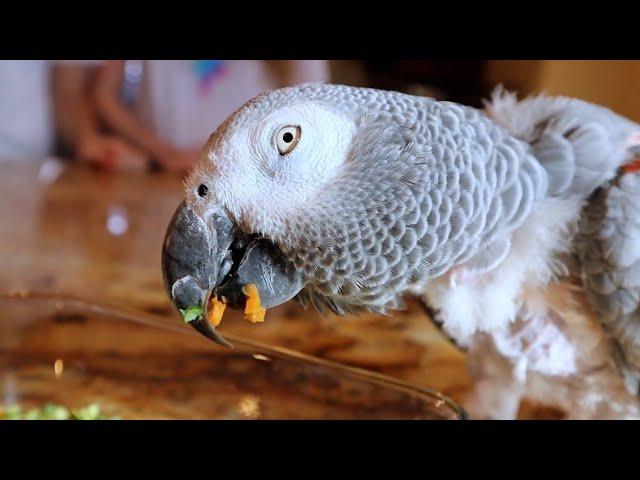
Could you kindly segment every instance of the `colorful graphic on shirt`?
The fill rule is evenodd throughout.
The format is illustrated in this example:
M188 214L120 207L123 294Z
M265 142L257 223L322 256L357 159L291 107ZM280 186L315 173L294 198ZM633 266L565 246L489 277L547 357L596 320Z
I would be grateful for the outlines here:
M195 72L199 80L199 86L201 94L207 94L211 87L215 79L222 75L225 69L225 62L218 60L197 60L193 62Z

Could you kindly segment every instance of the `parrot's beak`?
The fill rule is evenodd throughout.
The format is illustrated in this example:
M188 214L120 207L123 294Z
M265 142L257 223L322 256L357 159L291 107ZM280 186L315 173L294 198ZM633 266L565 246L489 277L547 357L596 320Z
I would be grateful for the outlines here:
M165 287L176 308L183 311L195 306L202 307L203 316L189 322L201 334L222 345L231 346L207 319L209 301L213 294L231 308L244 308L247 299L242 289L245 285L254 284L259 290L262 308L269 308L285 302L294 297L303 287L301 276L292 264L284 259L279 249L268 240L243 234L222 209L212 212L206 219L202 218L184 201L178 208L169 224L163 246L162 265Z

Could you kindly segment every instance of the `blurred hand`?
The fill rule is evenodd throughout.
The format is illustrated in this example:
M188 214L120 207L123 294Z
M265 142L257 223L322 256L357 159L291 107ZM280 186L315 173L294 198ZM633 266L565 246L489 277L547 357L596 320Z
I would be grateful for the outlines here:
M166 170L180 174L185 174L192 168L196 161L200 156L202 152L202 148L194 148L192 149L172 149L162 156L159 160L161 164Z
M79 140L76 152L76 156L80 162L88 164L109 170L142 170L146 169L148 162L148 156L138 149L119 138L111 136L103 135L101 136L92 136Z

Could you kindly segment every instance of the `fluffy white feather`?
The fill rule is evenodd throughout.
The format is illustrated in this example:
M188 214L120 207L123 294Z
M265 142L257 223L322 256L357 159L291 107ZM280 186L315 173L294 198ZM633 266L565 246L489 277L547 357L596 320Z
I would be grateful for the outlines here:
M504 260L491 271L478 275L465 273L465 264L456 266L455 271L429 282L423 291L429 302L441 311L445 330L462 345L466 345L476 331L500 331L513 321L518 311L527 300L521 297L524 289L532 290L544 288L558 270L557 256L570 250L571 232L582 202L574 198L566 199L547 198L541 200L524 225L511 234L511 250Z

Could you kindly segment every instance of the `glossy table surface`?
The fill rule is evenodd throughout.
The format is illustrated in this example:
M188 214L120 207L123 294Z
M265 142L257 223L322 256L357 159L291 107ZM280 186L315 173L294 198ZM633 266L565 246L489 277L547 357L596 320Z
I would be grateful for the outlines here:
M160 267L161 244L169 219L182 198L182 180L176 177L162 174L128 173L107 173L48 160L37 163L0 165L0 291L30 290L69 294L83 299L136 309L175 319L176 325L182 324L179 315L173 309L164 291ZM312 309L305 310L292 302L269 311L263 324L251 325L235 312L226 314L220 331L272 345L281 346L323 358L385 374L415 385L436 390L460 403L470 387L464 356L431 323L418 303L410 300L408 310L386 317L368 315L346 318L334 316L322 317Z

